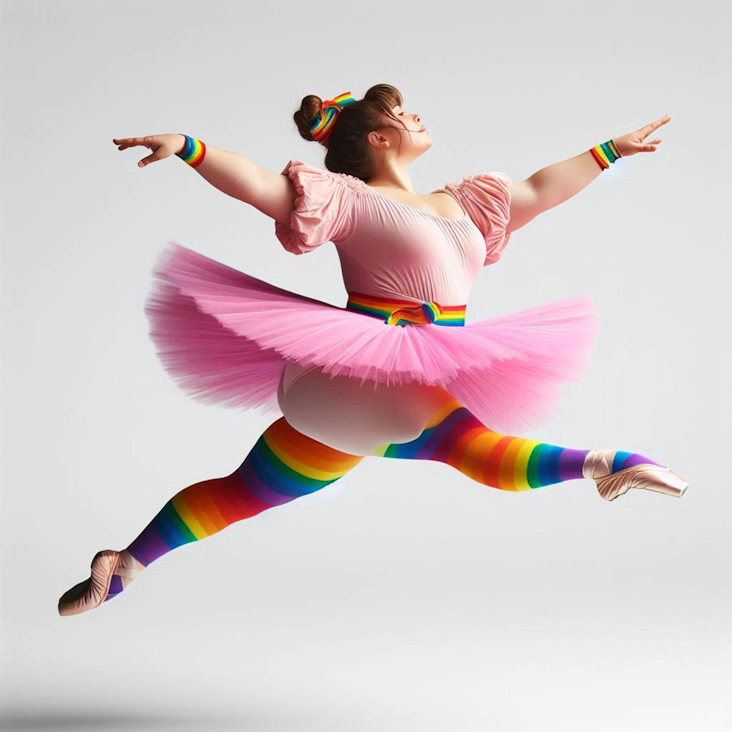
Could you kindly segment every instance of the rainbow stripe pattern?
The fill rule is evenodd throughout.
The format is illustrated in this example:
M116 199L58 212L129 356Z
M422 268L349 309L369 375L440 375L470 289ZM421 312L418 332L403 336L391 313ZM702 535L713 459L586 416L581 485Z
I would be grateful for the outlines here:
M317 141L325 145L330 137L338 115L341 110L345 106L356 101L350 92L344 92L333 99L323 101L321 113L315 123L310 129L313 140Z
M619 158L621 157L612 139L607 142L596 146L590 150L593 156L603 170L609 168L610 164L615 162Z
M205 157L206 151L206 145L201 140L185 135L186 141L183 150L175 154L192 167L196 167L202 163Z
M421 435L413 441L379 446L372 454L381 457L438 461L453 466L468 477L485 485L508 491L526 491L569 480L583 479L582 467L589 450L569 449L524 438L504 435L488 429L457 400L447 400L431 417ZM639 454L617 451L612 468L613 472L638 464L655 462Z
M350 292L346 308L382 319L387 325L422 325L465 326L465 319L466 305L450 306L444 306L434 302L416 303L404 300L373 296Z
M365 457L338 451L300 433L282 417L271 425L258 440L240 467L229 476L197 483L181 491L170 500L126 549L144 567L183 544L207 538L232 524L321 489L342 477ZM438 461L452 466L478 483L509 491L526 491L569 480L583 479L583 465L589 450L576 450L498 433L487 428L458 401L445 392L445 399L427 421L421 436L409 442L385 444L376 448L371 455L379 457ZM640 454L617 450L612 465L612 473L643 463L660 464ZM121 576L113 576L105 602L123 592Z
M240 467L227 477L200 482L182 490L169 501L127 549L140 563L146 566L168 552L184 544L207 538L236 522L252 517L268 509L316 492L342 477L356 466L363 458L336 450L297 431L282 417L273 423L260 437Z

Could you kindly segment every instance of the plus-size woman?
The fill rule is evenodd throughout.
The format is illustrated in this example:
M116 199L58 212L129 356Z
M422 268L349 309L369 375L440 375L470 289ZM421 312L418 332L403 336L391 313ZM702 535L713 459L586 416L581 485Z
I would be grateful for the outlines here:
M347 92L326 101L307 95L294 117L301 135L326 147L326 170L292 159L280 175L264 170L247 158L186 135L169 134L113 140L120 150L142 145L154 150L139 166L176 155L216 188L273 218L276 237L287 251L300 255L333 241L340 259L348 300L345 309L283 290L172 242L160 253L146 307L151 336L165 370L191 396L208 404L279 412L234 473L191 485L172 497L125 549L99 551L92 560L91 576L64 594L58 603L61 616L83 613L120 594L150 563L183 544L198 541L269 508L309 495L343 477L368 456L441 461L483 485L510 491L523 491L583 478L594 480L601 496L609 501L635 487L681 497L688 484L657 461L628 450L566 448L511 434L539 426L552 416L564 383L579 380L598 330L591 298L576 296L475 323L465 323L465 304L480 268L499 261L514 231L578 193L618 159L656 150L660 140L645 141L669 116L514 182L505 172L484 172L465 177L423 196L413 190L408 166L433 145L420 116L403 109L400 91L381 83L356 100Z

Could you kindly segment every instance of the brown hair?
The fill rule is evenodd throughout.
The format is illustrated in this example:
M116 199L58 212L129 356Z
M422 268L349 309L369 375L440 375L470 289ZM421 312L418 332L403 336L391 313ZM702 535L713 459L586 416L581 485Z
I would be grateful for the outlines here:
M377 84L369 89L363 98L344 106L339 113L327 143L327 151L325 159L325 167L332 172L348 174L359 178L366 182L373 175L373 165L370 148L367 138L368 133L385 126L385 117L392 119L405 128L404 124L392 112L393 107L403 104L402 96L398 89L388 84ZM322 109L323 99L314 95L308 95L302 99L301 106L293 117L301 136L308 141L314 140L309 130L315 123Z

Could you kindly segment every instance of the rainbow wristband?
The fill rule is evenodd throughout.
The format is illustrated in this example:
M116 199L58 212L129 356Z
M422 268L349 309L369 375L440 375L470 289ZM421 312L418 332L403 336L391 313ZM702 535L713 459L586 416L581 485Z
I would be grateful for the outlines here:
M185 135L186 141L185 145L181 152L175 154L192 167L197 167L203 162L206 152L206 145L200 140Z
M607 168L619 158L621 157L612 139L607 142L596 146L590 150L593 156L600 166L603 171Z

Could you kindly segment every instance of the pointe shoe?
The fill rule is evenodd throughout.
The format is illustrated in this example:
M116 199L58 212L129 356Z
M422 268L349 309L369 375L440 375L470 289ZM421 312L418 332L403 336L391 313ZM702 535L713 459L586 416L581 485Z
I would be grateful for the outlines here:
M680 498L688 487L688 483L669 469L665 467L649 463L638 464L612 473L612 464L617 451L611 450L591 450L586 457L583 466L583 477L595 480L600 496L604 499L610 501L625 493L631 488L640 488Z
M103 550L97 553L91 562L91 577L68 590L58 601L58 611L61 616L76 615L98 607L108 596L112 579L116 575L122 577L123 588L139 574L137 561L126 551Z

